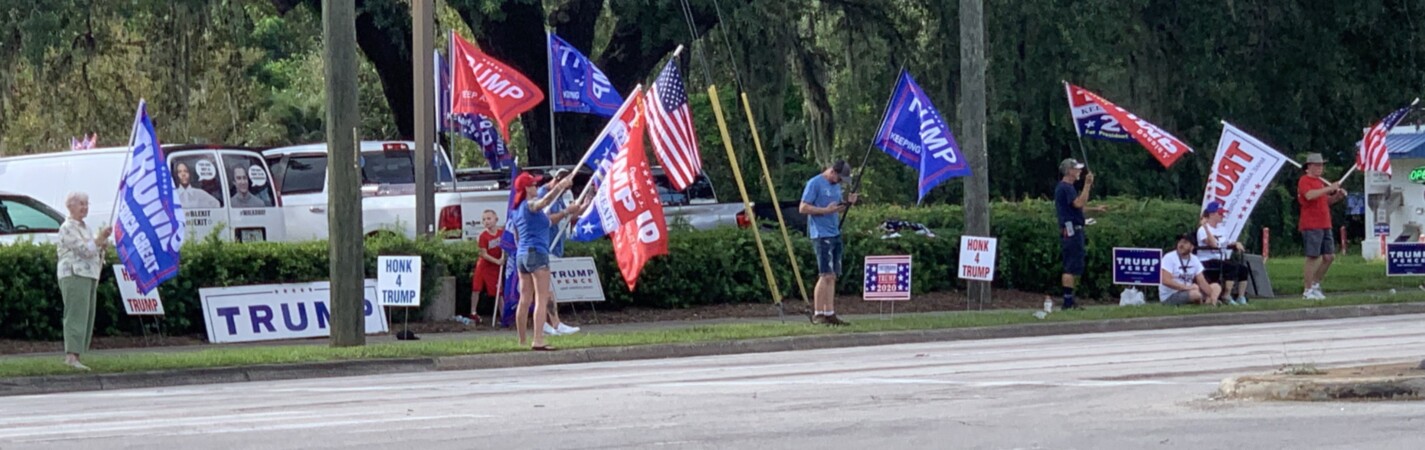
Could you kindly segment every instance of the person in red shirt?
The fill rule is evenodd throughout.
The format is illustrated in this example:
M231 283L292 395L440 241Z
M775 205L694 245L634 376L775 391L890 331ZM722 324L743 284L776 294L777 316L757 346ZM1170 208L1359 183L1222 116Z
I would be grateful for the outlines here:
M498 217L493 210L484 210L482 217L482 223L485 229L478 238L479 252L479 258L472 274L472 292L474 296L469 313L469 317L479 323L479 317L476 313L478 303L488 297L498 306L498 289L501 269L504 265L503 252L501 245L501 237L503 230L498 227Z
M1299 179L1297 191L1297 199L1300 206L1299 229L1304 240L1304 249L1306 260L1304 267L1304 287L1303 298L1318 300L1326 299L1319 286L1334 259L1335 248L1331 232L1332 223L1329 205L1343 199L1346 194L1338 183L1332 183L1322 178L1324 167L1324 159L1320 153L1311 153L1306 157L1305 168L1306 174Z

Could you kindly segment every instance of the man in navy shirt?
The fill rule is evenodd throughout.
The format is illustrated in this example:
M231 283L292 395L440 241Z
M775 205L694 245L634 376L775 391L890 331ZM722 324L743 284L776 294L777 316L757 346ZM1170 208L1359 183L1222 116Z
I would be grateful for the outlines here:
M1071 158L1063 160L1059 166L1061 178L1055 189L1055 205L1058 221L1058 227L1061 240L1063 271L1061 277L1063 300L1063 309L1078 309L1074 299L1075 279L1083 275L1086 243L1083 231L1085 223L1083 212L1094 182L1094 174L1091 172L1084 176L1084 189L1079 193L1073 184L1080 178L1085 165Z
M843 249L840 227L840 213L845 211L849 204L857 202L857 193L849 194L849 203L843 203L840 182L851 177L851 168L845 160L839 160L807 182L798 211L807 216L809 237L813 240L818 266L819 277L814 289L814 314L811 318L812 323L830 325L849 325L835 315L834 306L835 284L842 267Z

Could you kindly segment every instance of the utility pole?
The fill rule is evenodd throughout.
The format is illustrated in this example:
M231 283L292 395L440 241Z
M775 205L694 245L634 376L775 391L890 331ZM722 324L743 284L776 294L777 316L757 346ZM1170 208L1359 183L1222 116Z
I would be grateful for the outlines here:
M358 68L357 62L354 0L327 0L322 2L326 103L326 134L328 146L328 206L331 325L331 346L336 347L360 346L365 344L364 315L364 258L358 159L359 145L358 133L359 119L357 78Z
M973 174L967 178L964 193L965 235L990 237L986 122L987 108L985 42L983 0L960 0L961 97L960 112L963 151ZM990 282L969 281L967 294L970 302L979 304L982 309L990 297Z
M413 40L414 112L415 140L414 157L416 192L416 229L419 236L430 236L435 232L434 189L435 176L434 169L435 156L434 151L435 124L434 109L434 79L433 57L434 45L434 0L412 0Z

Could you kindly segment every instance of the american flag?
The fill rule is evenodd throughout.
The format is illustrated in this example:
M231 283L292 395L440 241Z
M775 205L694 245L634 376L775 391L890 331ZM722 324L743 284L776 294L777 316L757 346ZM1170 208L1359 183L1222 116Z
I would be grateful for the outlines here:
M863 300L909 300L911 292L911 255L898 255L896 256L865 256L865 276L863 280Z
M1412 104L1393 112L1377 123L1366 132L1357 156L1356 169L1390 173L1391 168L1386 141L1387 134L1409 114L1419 100L1417 99Z
M676 190L681 191L687 188L701 172L701 160L684 84L676 65L676 60L670 60L652 86L647 97L650 132L656 155Z

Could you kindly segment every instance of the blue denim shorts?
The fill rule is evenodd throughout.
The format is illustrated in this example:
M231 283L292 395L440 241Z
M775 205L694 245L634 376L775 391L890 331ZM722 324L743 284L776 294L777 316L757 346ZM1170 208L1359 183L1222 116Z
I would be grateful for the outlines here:
M842 240L840 236L833 236L813 239L814 248L818 265L818 275L828 275L839 276L842 270L842 261L844 254L844 248Z
M523 274L533 273L539 270L549 268L549 257L548 253L532 252L517 254L517 267L519 272Z

